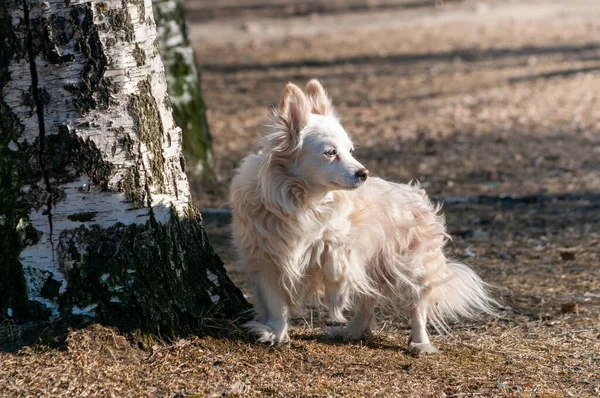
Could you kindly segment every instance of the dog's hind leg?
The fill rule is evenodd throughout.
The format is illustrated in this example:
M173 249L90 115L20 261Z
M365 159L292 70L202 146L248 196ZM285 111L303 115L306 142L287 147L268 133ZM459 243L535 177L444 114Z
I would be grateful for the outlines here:
M376 328L374 309L377 302L377 298L369 296L361 296L357 301L356 312L354 316L347 325L346 327L342 328L335 327L329 329L328 334L333 337L340 337L345 340L359 340Z
M434 354L439 353L438 349L430 343L429 337L426 329L427 319L427 298L422 298L410 312L411 320L411 333L408 344L408 352L413 355L417 356L425 354Z
M278 282L273 280L273 275L267 275L264 273L254 273L253 277L255 285L257 301L258 306L256 307L257 316L254 321L247 322L244 327L257 336L259 342L277 345L289 341L288 328L288 308L287 301L283 293L279 291Z

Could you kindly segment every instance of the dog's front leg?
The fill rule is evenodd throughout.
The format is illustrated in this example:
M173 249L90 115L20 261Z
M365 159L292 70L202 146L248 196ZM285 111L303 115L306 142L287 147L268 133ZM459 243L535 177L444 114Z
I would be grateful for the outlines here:
M257 336L259 342L277 345L289 341L288 328L288 308L287 301L284 294L279 287L279 281L277 277L274 273L266 272L256 272L251 275L254 284L256 300L255 307L257 315L254 321L247 322L244 327Z
M423 299L410 311L411 321L411 333L408 344L408 352L416 356L427 354L434 354L439 353L438 349L430 343L426 328L427 320L427 299Z
M323 265L323 270L325 290L325 296L324 300L329 312L331 319L338 322L346 322L343 312L348 304L349 291L347 282L344 276L344 265L340 256L333 252L327 252L324 258Z

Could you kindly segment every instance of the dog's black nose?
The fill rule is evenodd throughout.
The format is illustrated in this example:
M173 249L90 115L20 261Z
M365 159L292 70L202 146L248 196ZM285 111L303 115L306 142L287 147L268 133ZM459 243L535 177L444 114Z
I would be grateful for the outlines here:
M369 174L369 173L368 169L364 168L355 173L355 177L360 179L365 180L368 178Z

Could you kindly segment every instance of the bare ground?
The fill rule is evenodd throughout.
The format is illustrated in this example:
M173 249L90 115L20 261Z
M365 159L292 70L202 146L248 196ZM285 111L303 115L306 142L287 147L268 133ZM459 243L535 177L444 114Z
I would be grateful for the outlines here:
M320 328L327 325L325 314L315 310L296 322L290 345L275 349L254 344L233 325L209 324L219 337L190 337L173 342L150 341L96 325L48 338L43 333L36 344L21 347L25 339L20 329L6 323L1 329L8 344L0 354L0 396L232 396L358 396L463 397L472 396L587 397L600 396L600 86L600 5L593 0L455 1L402 0L309 2L248 0L207 1L188 0L189 15L195 22L190 29L201 63L220 183L214 187L194 181L195 197L200 207L217 207L225 203L227 185L236 162L252 150L270 110L287 80L302 84L317 76L332 96L345 125L361 146L357 156L377 175L397 181L419 179L429 193L442 201L453 240L448 252L474 266L484 279L496 286L496 294L503 306L502 317L457 324L452 335L433 337L443 355L413 359L404 352L408 331L406 320L386 309L380 309L378 333L355 344L324 340ZM246 281L234 268L228 228L206 213L206 227L233 280L244 290Z

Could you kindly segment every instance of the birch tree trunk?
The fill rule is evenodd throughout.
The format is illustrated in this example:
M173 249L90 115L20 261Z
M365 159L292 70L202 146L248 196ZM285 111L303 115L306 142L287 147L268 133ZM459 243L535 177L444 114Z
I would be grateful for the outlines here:
M213 160L211 138L206 113L206 107L201 94L201 81L199 72L197 68L193 49L189 40L183 0L153 0L153 6L159 40L161 56L164 64L167 81L167 87L173 110L173 115L177 124L182 128L183 136L183 149L189 163L194 162L196 166L194 172L212 180L213 174Z
M181 131L173 121L150 0L65 1L61 0L0 0L0 276L0 316L28 320L52 320L86 315L103 322L126 325L169 334L194 329L203 316L232 315L248 307L240 291L233 286L207 240L198 210L192 205L181 148Z

